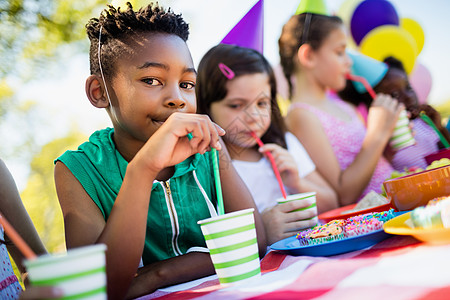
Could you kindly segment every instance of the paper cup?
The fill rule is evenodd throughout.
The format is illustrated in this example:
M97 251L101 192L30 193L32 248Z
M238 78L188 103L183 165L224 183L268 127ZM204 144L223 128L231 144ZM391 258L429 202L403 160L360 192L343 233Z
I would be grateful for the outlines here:
M261 275L257 238L253 213L254 209L250 208L198 221L205 239L213 263L218 277L221 284L232 284L256 277Z
M310 211L314 213L314 217L306 219L305 220L315 219L316 222L318 222L316 200L316 192L308 192L306 193L302 193L290 195L285 199L286 198L278 198L276 202L280 204L285 203L292 201L303 201L307 202L308 206L298 209L292 211Z
M409 120L407 116L406 110L404 110L401 112L392 136L390 140L390 145L392 149L398 150L414 145L416 141L415 140L409 127Z
M105 261L105 255L106 245L102 244L92 245L68 250L66 254L59 254L55 255L49 254L44 255L32 260L25 260L24 263L27 269L30 282L32 286L54 286L62 289L64 295L61 299L107 299Z

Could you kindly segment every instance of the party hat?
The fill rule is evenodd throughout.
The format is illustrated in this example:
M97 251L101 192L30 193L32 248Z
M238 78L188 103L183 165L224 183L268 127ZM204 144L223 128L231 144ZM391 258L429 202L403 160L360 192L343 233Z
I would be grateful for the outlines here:
M311 13L323 15L329 15L325 2L322 0L301 0L299 6L298 6L295 14L298 15L304 13Z
M347 53L353 62L351 69L351 74L364 77L372 87L375 87L384 77L389 67L384 63L374 59L368 56L355 52L351 51L347 51ZM363 93L368 92L364 86L361 82L352 81L355 88L359 93Z
M261 53L263 53L263 25L264 27L263 18L263 0L259 0L247 13L231 30L220 43L235 45L243 47L255 49Z

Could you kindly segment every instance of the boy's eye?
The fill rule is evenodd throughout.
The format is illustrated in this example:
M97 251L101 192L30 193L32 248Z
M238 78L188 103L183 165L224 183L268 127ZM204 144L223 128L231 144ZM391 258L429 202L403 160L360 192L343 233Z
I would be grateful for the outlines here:
M142 82L146 83L146 84L154 86L161 85L163 84L158 80L154 78L145 78L141 80L143 81Z
M191 82L182 82L181 84L180 82L180 87L184 89L190 89L188 90L195 88L195 84Z

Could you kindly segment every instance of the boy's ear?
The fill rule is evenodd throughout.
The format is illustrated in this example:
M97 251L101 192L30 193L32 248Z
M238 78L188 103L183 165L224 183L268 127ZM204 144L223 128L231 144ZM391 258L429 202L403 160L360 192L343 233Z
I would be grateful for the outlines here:
M309 44L302 44L298 50L297 55L298 60L300 63L300 65L305 67L309 68L313 66L313 50Z
M90 75L86 80L85 86L86 92L86 94L89 100L94 107L101 108L105 108L109 106L109 100L107 99L104 87L101 83L101 79L98 76L94 75Z

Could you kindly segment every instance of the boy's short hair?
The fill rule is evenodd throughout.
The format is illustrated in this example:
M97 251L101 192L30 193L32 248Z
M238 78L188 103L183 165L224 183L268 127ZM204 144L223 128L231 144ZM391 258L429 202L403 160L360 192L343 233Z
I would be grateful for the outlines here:
M151 3L135 12L128 1L126 10L117 9L110 5L102 11L99 18L92 18L86 25L86 31L90 41L90 49L89 53L90 61L90 73L100 75L100 71L98 58L100 29L101 31L101 60L103 72L105 77L110 80L115 74L115 64L118 58L131 52L132 48L128 45L134 40L138 40L141 34L150 33L162 33L173 34L178 36L186 42L189 34L189 27L180 14L175 14L170 8L167 10L157 4Z

